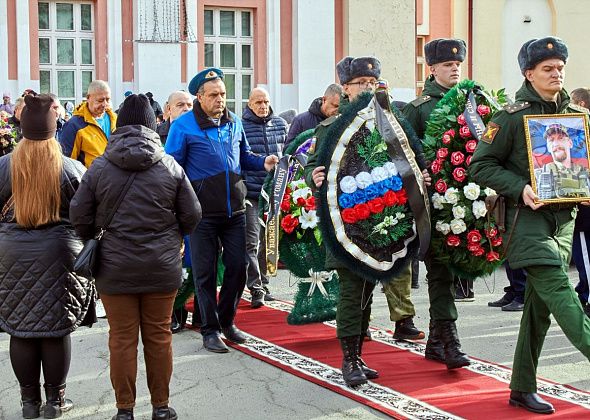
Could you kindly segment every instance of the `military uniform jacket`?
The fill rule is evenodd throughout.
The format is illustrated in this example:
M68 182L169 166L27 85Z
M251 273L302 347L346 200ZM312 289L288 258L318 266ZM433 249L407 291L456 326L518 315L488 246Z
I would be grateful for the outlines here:
M412 126L420 139L423 139L426 129L426 124L430 116L437 104L449 90L440 85L435 81L433 76L431 76L426 80L424 89L421 96L409 103L403 108L402 113Z
M469 174L481 187L489 187L507 198L507 236L513 228L513 219L517 205L522 205L514 230L507 255L511 268L515 269L535 265L562 266L564 256L559 254L557 243L567 241L571 246L574 219L576 214L575 206L566 204L554 205L547 205L535 211L523 205L521 195L524 187L531 182L527 147L525 137L524 116L538 114L580 113L580 108L570 105L569 95L564 90L560 91L558 102L551 102L543 100L527 80L516 94L516 103L507 107L494 116L488 125L478 145L469 168Z

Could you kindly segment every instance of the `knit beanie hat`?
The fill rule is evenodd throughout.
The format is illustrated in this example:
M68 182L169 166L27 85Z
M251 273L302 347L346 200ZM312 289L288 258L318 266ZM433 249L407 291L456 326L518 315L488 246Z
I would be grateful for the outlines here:
M148 97L143 94L132 94L125 99L118 113L117 120L117 126L118 128L129 125L142 125L154 131L158 130L155 115L149 101Z
M45 93L37 96L27 95L24 98L25 105L22 111L20 119L20 124L23 137L30 140L46 140L54 138L57 126L55 113L51 108L53 104L53 98Z

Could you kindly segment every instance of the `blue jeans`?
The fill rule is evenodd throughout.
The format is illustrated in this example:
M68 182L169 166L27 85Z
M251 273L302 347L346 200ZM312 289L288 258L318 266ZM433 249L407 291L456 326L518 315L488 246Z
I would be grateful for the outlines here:
M590 240L590 232L580 232L576 231L574 234L572 250L572 254L579 276L579 282L575 289L582 304L587 303L589 298L589 289L588 274L590 274L590 260L589 256Z
M504 264L507 277L509 281L510 285L504 288L504 292L512 297L512 300L515 300L519 303L524 303L524 298L526 282L526 274L524 269L511 269L507 263Z
M244 289L246 280L246 217L244 213L230 217L223 216L204 217L190 238L191 258L197 299L202 322L201 332L203 336L220 333L221 329L232 325L240 298ZM220 241L223 248L222 259L225 269L223 281L219 295L219 302L217 298L217 275L218 247Z

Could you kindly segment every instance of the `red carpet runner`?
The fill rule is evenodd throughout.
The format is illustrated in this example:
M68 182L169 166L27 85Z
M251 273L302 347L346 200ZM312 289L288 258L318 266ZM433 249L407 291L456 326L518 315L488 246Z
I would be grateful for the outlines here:
M286 314L290 309L290 305L282 302L267 302L265 307L254 310L250 308L249 302L242 299L236 319L236 325L251 337L245 345L231 345L236 349L288 372L327 388L396 418L405 419L528 419L539 416L520 408L508 406L510 369L475 359L469 368L447 371L445 365L427 360L423 358L424 344L395 340L383 330L374 330L374 341L364 343L363 358L370 367L378 370L381 377L355 389L346 387L340 373L341 353L333 324L316 324L293 326L286 324ZM555 406L556 412L550 419L575 419L590 418L590 394L544 380L538 380L539 392Z

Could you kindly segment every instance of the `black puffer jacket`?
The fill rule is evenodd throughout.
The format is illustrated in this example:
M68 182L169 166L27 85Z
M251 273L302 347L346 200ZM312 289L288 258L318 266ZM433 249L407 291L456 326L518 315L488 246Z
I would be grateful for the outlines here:
M284 119L275 115L271 109L269 115L263 118L259 117L248 107L243 110L242 122L244 131L252 152L263 156L274 155L281 157L286 139L287 131L287 125ZM258 200L265 179L268 173L264 170L255 171L249 170L243 170L242 174L246 183L247 189L247 198Z
M132 172L137 172L134 181L113 217L100 243L99 263L96 274L96 285L100 294L123 294L171 292L181 285L181 260L180 249L182 236L191 233L201 219L201 206L183 170L171 156L165 154L158 136L154 131L139 125L121 127L113 133L103 156L97 158L84 176L70 207L71 220L80 236L85 239L93 237L97 228L102 225Z
M321 109L322 103L322 97L314 99L307 111L300 114L295 117L289 129L286 144L287 145L301 133L309 129L314 128L322 121L329 117L324 115Z
M0 222L0 329L20 338L61 337L73 332L79 325L89 325L95 320L93 307L94 295L93 281L75 275L71 272L74 260L83 245L69 222L68 211L70 202L85 171L85 167L77 161L64 157L61 191L61 222L36 229L25 229L13 222ZM3 207L12 194L11 188L10 163L11 155L0 158L0 208Z

